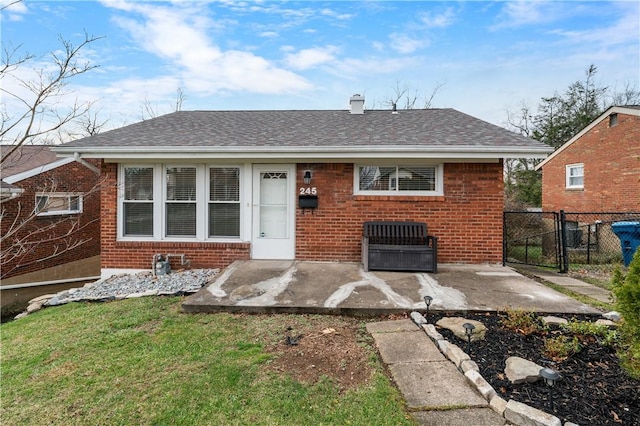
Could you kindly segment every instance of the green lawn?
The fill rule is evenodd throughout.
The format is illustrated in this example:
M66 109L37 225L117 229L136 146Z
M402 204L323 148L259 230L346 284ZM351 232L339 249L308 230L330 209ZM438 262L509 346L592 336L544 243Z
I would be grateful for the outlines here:
M3 425L70 425L74 424L107 425L371 425L414 425L405 411L401 397L385 375L378 359L372 355L370 362L375 364L374 373L366 385L343 391L328 379L312 385L298 383L286 375L273 373L266 367L273 357L264 350L264 341L259 336L276 335L287 321L296 321L290 316L260 316L217 314L184 314L179 312L181 298L150 297L102 304L72 304L43 310L20 320L1 325L1 420Z

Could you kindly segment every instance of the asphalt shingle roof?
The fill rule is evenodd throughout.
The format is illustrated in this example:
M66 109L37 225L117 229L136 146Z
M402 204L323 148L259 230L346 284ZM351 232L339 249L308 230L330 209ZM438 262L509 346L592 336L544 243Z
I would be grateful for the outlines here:
M129 148L200 147L275 147L285 148L308 147L363 147L408 147L412 146L437 147L510 147L536 149L545 148L543 144L453 109L423 109L419 110L401 110L396 113L386 110L368 110L363 114L353 114L345 110L201 111L181 111L137 123L65 144L64 149L77 148L80 153L85 148L110 148L125 147Z
M23 172L55 162L59 159L56 154L52 151L48 145L22 145L15 150L2 164L2 170L1 174L3 179ZM4 156L5 153L15 147L12 145L0 145L0 155Z

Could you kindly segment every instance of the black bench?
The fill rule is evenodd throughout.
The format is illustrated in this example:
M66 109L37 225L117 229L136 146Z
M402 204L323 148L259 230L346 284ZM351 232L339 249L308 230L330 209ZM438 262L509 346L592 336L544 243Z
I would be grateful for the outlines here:
M426 224L417 222L373 221L364 223L362 245L362 260L365 271L373 270L437 272L437 237L428 235Z

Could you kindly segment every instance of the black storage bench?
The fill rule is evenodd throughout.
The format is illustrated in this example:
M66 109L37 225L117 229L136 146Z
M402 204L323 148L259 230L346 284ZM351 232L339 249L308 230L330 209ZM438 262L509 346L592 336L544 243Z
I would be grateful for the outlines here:
M365 271L372 270L437 272L437 237L428 235L426 223L417 222L373 221L364 223L362 245L362 260Z

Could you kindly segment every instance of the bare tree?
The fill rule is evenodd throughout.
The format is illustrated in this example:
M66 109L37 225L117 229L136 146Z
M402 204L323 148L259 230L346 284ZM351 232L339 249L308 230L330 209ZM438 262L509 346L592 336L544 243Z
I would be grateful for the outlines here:
M16 162L30 159L21 158L23 145L42 144L54 136L67 132L71 125L79 121L87 135L97 133L105 123L90 113L91 102L82 102L77 99L71 101L70 106L64 107L72 93L67 86L73 79L98 67L81 57L89 45L102 38L84 33L84 38L76 45L60 36L61 48L50 53L41 64L32 53L21 53L22 45L3 44L0 68L0 91L3 101L0 111L0 142L3 146L0 157L0 165L6 169ZM42 220L34 220L38 216L38 206L34 206L34 191L38 194L50 195L60 190L74 192L80 189L85 200L90 198L99 204L100 179L91 180L89 185L62 188L43 174L42 181L29 188L31 197L8 198L0 200L0 222L2 229L0 236L0 269L3 277L30 263L41 262L64 255L88 242L85 230L89 227L95 227L99 220L99 211L96 218L86 214L49 216ZM19 1L3 6L4 10ZM33 253L41 253L38 258L34 258Z
M17 71L35 60L35 56L31 54L18 55L19 47L3 47L2 64L0 68L0 92L5 96L5 105L1 113L0 134L0 143L14 146L4 154L0 160L1 165L17 148L25 143L43 141L47 137L88 112L91 102L80 102L76 99L68 108L60 108L61 99L70 95L66 88L70 80L99 66L80 59L81 51L92 43L102 38L89 35L85 31L83 40L76 46L71 42L60 37L61 51L55 51L50 54L50 63L35 70L35 77L31 79L24 78ZM18 85L8 85L9 81Z
M430 108L435 97L439 91L444 85L444 83L439 82L434 86L429 95L422 96L419 90L407 84L401 84L398 80L393 90L393 95L386 100L385 103L387 107L407 110L410 109L426 109Z
M158 109L157 104L155 107L150 101L146 95L141 105L141 114L142 120L150 119L155 118L162 114ZM181 87L176 88L176 97L174 102L171 107L171 111L174 112L181 111L183 104L186 99L185 93Z
M636 82L626 81L621 89L616 88L615 86L613 94L610 97L610 104L617 106L640 105L640 91Z

